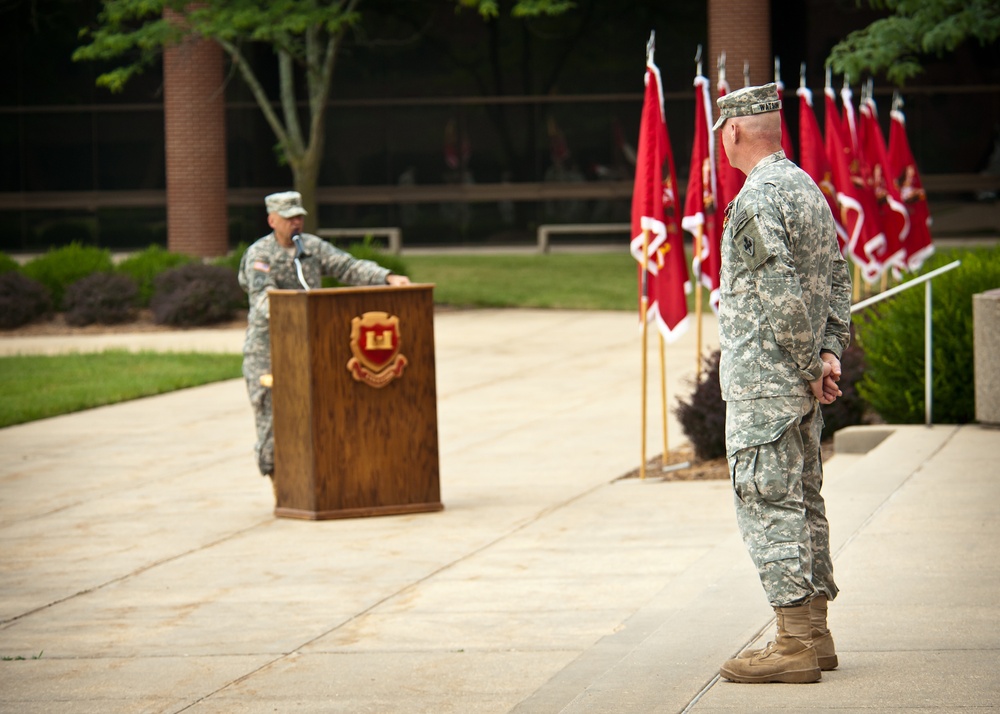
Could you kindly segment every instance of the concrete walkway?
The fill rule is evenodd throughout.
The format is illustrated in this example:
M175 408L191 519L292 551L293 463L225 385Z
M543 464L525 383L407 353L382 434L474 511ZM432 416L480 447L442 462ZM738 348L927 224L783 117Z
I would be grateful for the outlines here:
M376 712L380 713L780 711L990 711L1000 707L1000 565L992 553L1000 539L1000 431L978 426L901 427L842 431L825 480L841 595L830 609L842 667L814 685L742 686L715 679L721 662L770 629L771 613L736 529L729 483L619 479L640 462L640 349L634 316L620 312L488 311L442 312L435 319L443 513L308 523L274 518L270 484L254 473L252 418L241 381L235 380L0 430L0 712ZM105 348L240 349L241 331L214 331L201 342L193 331L114 337L0 339L0 354ZM669 402L689 393L695 355L693 331L667 351ZM658 378L650 378L649 456L661 451ZM684 437L671 414L668 439L676 446ZM706 322L706 350L716 345L716 325ZM657 341L649 340L649 364L658 363Z

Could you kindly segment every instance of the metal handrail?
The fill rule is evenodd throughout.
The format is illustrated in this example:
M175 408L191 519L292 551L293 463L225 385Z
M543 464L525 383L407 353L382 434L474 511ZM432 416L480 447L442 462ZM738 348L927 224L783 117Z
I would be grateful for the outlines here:
M932 422L932 346L933 342L932 329L932 279L961 265L961 261L957 260L946 265L872 297L854 304L851 308L851 314L921 283L925 283L925 425L931 426Z

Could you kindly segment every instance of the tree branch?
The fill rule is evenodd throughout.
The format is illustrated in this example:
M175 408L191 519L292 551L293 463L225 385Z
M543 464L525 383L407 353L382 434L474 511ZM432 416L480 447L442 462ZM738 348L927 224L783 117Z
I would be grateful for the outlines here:
M290 141L285 129L271 105L270 100L237 46L227 40L217 38L217 40L229 56L234 65L238 70L252 93L267 122L274 132L277 139L282 146L290 146Z
M289 145L286 149L288 161L295 161L303 153L304 143L296 104L294 66L293 60L289 52L283 49L277 49L279 68L279 87L281 103L289 138Z

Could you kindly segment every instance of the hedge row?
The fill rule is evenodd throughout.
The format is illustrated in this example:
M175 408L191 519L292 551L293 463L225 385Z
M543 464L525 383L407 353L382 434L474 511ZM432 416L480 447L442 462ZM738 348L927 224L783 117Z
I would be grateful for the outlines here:
M246 246L242 244L228 256L205 264L195 257L169 252L155 245L133 254L115 266L109 250L73 244L52 250L22 265L0 252L0 329L10 329L51 317L53 312L62 312L67 324L78 326L96 323L111 324L133 321L140 309L150 308L156 323L178 326L200 326L231 320L237 311L246 308L246 297L237 281L238 264ZM374 260L399 273L406 273L398 258L382 255L367 242L350 248L356 256Z

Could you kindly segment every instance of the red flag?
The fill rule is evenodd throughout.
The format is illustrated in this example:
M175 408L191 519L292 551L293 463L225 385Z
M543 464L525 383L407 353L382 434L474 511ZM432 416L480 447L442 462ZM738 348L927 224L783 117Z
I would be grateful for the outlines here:
M793 140L790 134L787 124L785 114L783 98L784 86L780 78L776 78L775 83L776 83L778 98L782 101L782 105L779 111L781 126L781 142L782 148L786 156L789 160L794 161Z
M677 213L675 168L665 120L659 70L650 57L647 61L645 77L646 87L640 129L632 203L630 252L639 261L640 297L647 297L647 320L654 319L667 342L677 339L687 329L687 307L686 292L688 277Z
M862 148L862 133L855 115L852 92L846 82L841 92L844 115L842 124L845 146L849 145L848 156L848 164L851 180L857 189L857 197L864 207L864 217L861 228L860 240L855 247L854 258L862 264L862 276L869 282L873 282L885 268L881 261L881 257L886 249L885 235L881 225L881 219L871 177L871 171Z
M910 223L908 214L900 199L898 190L890 179L891 173L884 136L878 123L876 106L872 98L868 96L860 108L862 132L860 132L861 150L868 168L870 185L877 202L880 223L885 239L884 247L877 256L882 270L892 268L898 272L906 268L903 244L910 230Z
M838 244L842 254L846 254L848 235L841 222L841 216L838 207L836 191L833 184L831 167L814 112L812 91L805 87L800 87L797 91L799 100L800 166L818 185L827 201L833 215L837 234Z
M914 271L918 270L926 259L935 251L930 232L931 218L922 182L911 151L906 132L904 115L901 108L893 108L890 114L891 119L888 152L889 174L892 182L897 188L900 199L908 211L910 218L910 231L904 242L905 262L909 270Z
M694 82L696 90L695 113L695 131L682 227L695 236L701 235L700 251L693 256L693 271L697 280L711 291L709 301L714 311L718 311L721 259L721 223L718 219L718 193L711 118L712 114L708 78L699 75Z
M837 192L841 221L848 235L848 252L853 261L861 268L863 277L870 282L878 277L880 270L874 254L880 246L876 239L884 239L877 231L872 235L874 223L874 195L868 200L860 178L850 168L852 163L858 168L856 159L849 145L849 126L842 126L837 112L833 90L827 86L825 93L825 115L827 155L830 162L834 185ZM848 115L849 99L845 107L845 115Z
M721 141L718 141L718 168L717 181L718 195L717 206L724 208L737 196L745 181L745 175L740 171L731 165ZM719 98L729 93L730 89L723 70L720 70L719 79L717 86Z

